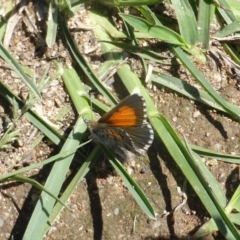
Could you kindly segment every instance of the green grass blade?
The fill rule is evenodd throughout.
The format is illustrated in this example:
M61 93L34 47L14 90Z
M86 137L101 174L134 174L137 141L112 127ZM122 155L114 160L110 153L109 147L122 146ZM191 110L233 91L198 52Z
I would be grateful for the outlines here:
M99 0L99 3L104 5L106 6L115 7L119 6L117 7L124 6L134 6L145 5L149 5L161 2L163 0Z
M91 110L88 103L89 102L88 98L89 98L85 91L84 87L79 77L74 68L71 68L67 69L67 67L64 71L64 73L62 76L63 81L67 89L71 99L77 111L79 116L84 116L84 117L89 119L92 117L91 112ZM78 100L82 99L81 100L81 101Z
M186 144L188 148L190 154L195 163L199 169L202 175L208 184L208 186L211 190L219 204L220 204L221 208L225 208L227 201L227 200L221 187L219 183L214 177L205 164L199 156L199 155L192 151L189 144L187 143L185 137L184 139Z
M228 204L226 208L225 207L225 212L232 223L239 225L240 223L240 213L231 213L233 210L240 211L240 187L238 187ZM199 229L195 234L195 236L199 238L207 235L218 230L218 229L213 219L211 219L208 221L202 226Z
M150 8L144 5L136 7L137 10L140 11L140 12L144 17L147 21L154 25L157 25L162 26L161 22L159 20L154 12L152 12Z
M97 145L93 150L88 157L84 162L81 167L76 174L72 180L69 184L66 189L62 194L60 199L64 204L67 201L79 183L85 176L89 171L91 167L98 158L99 160L99 155L101 151L100 147L102 146L98 145ZM63 207L63 205L62 204L58 202L54 207L49 217L49 222L52 223L53 223L56 218ZM48 226L45 230L46 233L48 229Z
M200 155L203 156L211 158L214 158L225 162L237 164L240 164L240 156L238 155L234 155L223 153L208 149L204 148L191 144L191 149L193 150Z
M228 215L230 220L235 224L239 226L240 224L240 213L233 213Z
M198 14L199 12L198 19L198 27L197 25L198 33L198 39L202 44L205 49L208 49L209 43L209 39L210 23L211 15L213 6L210 1L208 2L209 1L200 0L199 3L199 9Z
M227 1L223 0L218 0L218 2L220 5L218 8L218 10L221 15L227 24L229 24L233 22L237 21L237 20L233 13L230 9L229 5L228 5Z
M34 112L32 110L28 109L26 113L25 111L25 115L31 122L33 124L46 136L53 142L58 145L60 144L63 138L57 131L48 124ZM22 109L24 107L24 103L16 96L0 81L0 95L1 95L12 105L16 104L18 109Z
M22 80L33 94L36 98L41 98L41 96L38 90L36 85L34 83L25 73L20 65L10 54L4 47L0 42L0 55L8 64L14 71Z
M200 238L208 235L214 232L218 231L218 228L216 224L215 223L214 219L211 218L211 219L202 225L195 234L195 237Z
M68 208L61 200L49 191L41 184L33 179L27 177L19 176L15 175L15 176L8 180L13 180L19 182L28 183L42 191L43 191L49 195L53 198L59 203L63 206L67 207Z
M54 44L56 40L57 30L58 24L58 8L56 4L55 5L55 0L53 0L49 1L48 19L47 24L47 29L46 42L48 47L51 48Z
M240 55L238 51L232 46L229 44L223 43L223 47L224 49L230 56L233 60L233 61L239 65L240 65Z
M177 17L180 33L184 40L190 45L194 45L196 44L198 39L197 22L193 11L190 4L189 5L189 1L185 0L171 0L171 2L173 6Z
M26 172L43 166L55 161L59 161L63 160L67 157L70 156L75 153L77 149L89 143L91 141L88 141L81 144L64 152L60 152L60 153L55 155L55 156L49 158L39 163L33 164L31 165L17 170L0 176L0 182L5 182L6 180L6 179L14 177L16 175L18 175Z
M18 135L20 131L21 130L16 130L14 131L13 127L15 126L13 125L9 126L9 127L3 135L0 140L0 149L4 148L6 144L10 143L17 139Z
M98 42L103 42L111 44L125 50L125 51L129 51L131 54L135 54L139 56L148 60L151 60L157 62L162 63L161 59L166 59L166 56L163 56L153 51L148 50L141 47L135 46L128 44L116 42L106 41L100 41Z
M23 239L42 239L45 233L45 230L48 225L47 221L50 214L55 203L55 201L53 198L49 198L49 195L45 193L42 193L40 199L37 204L35 208L24 235ZM66 174L68 170L74 154L68 156L62 161L55 162L51 172L46 182L45 187L55 195L57 196L59 193L63 183L65 179ZM72 148L75 148L79 143L86 129L85 123L81 118L77 122L75 127L67 139L60 152L65 152ZM74 136L76 131L79 134L77 140Z
M239 121L240 121L240 118L239 114L236 113L234 108L230 107L232 106L226 102L213 88L209 83L203 76L195 67L193 64L187 57L181 49L177 47L178 48L174 48L174 52L178 58L179 58L182 63L189 71L195 78L198 82L204 89L216 102L218 104L229 114L234 118Z
M45 212L51 213L54 202L55 203L54 199L48 197L42 193L41 201L37 205L34 211L33 215L26 231L25 235L27 239L31 239L31 237L35 231L38 232L39 240L43 236L48 226L47 224L48 216ZM74 155L74 154L68 156L62 161L55 163L52 171L49 176L45 186L50 191L57 196L60 190L70 163ZM68 89L71 94L73 93L77 95L75 98L78 102L78 105L85 110L85 106L88 106L88 102L84 96L83 87L79 79L75 74L74 69L66 69L62 77L66 85ZM76 124L76 126L67 140L62 149L61 152L64 152L69 149L75 148L86 130L86 126L83 120L79 118L79 120ZM42 211L42 202L44 202L46 211ZM37 224L36 219L41 219L41 224ZM79 92L82 95L78 95Z
M90 67L88 65L86 61L79 51L68 30L64 19L61 17L60 19L61 27L63 31L67 44L76 61L79 65L90 81L96 88L96 89L106 97L111 104L115 104L116 102L114 98L110 92L106 90L106 89L103 85L98 79L92 71Z
M225 26L219 31L217 32L216 37L221 38L226 37L240 31L239 21L234 21L236 22L233 22Z
M163 75L165 74L162 74L158 75L152 75L151 77L151 81L158 84L162 85L179 93L190 99L194 100L209 106L217 110L227 113L222 107L218 105L214 99L206 92L201 90L194 87L182 80L171 76ZM228 103L231 107L236 113L240 114L240 108L228 102Z
M178 45L182 47L184 47L184 49L189 49L189 47L183 38L178 34L172 30L166 27L162 26L156 26L151 24L145 20L141 18L132 15L124 14L121 13L120 15L124 21L125 21L130 25L142 33L147 34L151 37L168 43Z
M186 149L170 125L163 116L159 116L157 119L155 118L151 121L154 126L159 126L160 123L164 125L167 129L167 134L158 128L154 130L163 138L161 138L164 142L169 141L166 146L176 162L198 195L205 207L213 218L218 228L227 239L238 239L240 236L234 226L228 218L224 212L222 208L213 195L212 190L208 187L208 183L206 182L197 166L196 166L192 157L189 153L191 151L190 148ZM168 148L169 144L171 147L171 149ZM178 146L174 147L175 143Z
M234 210L238 211L239 213L240 211L240 187L239 185L237 189L234 193L234 194L230 200L226 208L226 212L229 213L230 213Z

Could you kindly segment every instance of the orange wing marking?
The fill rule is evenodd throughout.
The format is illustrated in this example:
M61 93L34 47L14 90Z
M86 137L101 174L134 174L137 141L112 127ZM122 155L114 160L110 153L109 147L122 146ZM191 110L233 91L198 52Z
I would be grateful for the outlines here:
M122 106L107 119L107 124L110 124L111 126L120 127L128 127L135 126L137 122L137 116L135 111L134 108L132 108L128 106Z
M117 139L120 140L122 140L122 138L120 134L115 131L109 130L107 130L107 133L111 136L112 136Z

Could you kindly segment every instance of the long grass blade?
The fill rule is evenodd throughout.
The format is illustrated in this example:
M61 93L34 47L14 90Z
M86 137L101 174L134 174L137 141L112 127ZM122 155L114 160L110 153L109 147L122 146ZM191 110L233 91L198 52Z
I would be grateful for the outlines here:
M204 89L220 106L229 114L234 118L239 121L240 121L240 117L230 105L217 93L209 83L203 76L195 67L180 48L176 47L175 49L174 47L174 51L177 56L184 65L192 74L198 82Z
M51 48L55 42L56 40L57 31L58 23L57 25L58 19L58 8L56 4L55 5L55 0L51 0L53 1L49 1L48 19L47 25L47 29L46 42L49 48Z
M64 19L62 16L60 19L61 27L62 29L69 48L75 59L81 68L88 78L89 81L95 86L97 90L105 96L111 104L115 104L116 102L114 98L110 92L106 90L106 89L101 82L100 82L91 69L84 58L79 51L68 30Z
M26 74L23 70L19 63L16 61L4 47L0 42L0 55L8 64L14 71L22 80L33 94L36 98L41 98L41 96L36 85L34 83Z
M190 45L195 45L197 42L198 38L197 23L196 18L193 11L191 6L187 0L171 0L173 6L178 20L179 30L180 28L180 33L184 40Z
M179 34L168 28L163 26L156 26L151 24L145 20L141 18L135 16L124 14L121 13L120 15L123 19L125 21L133 27L135 28L142 33L146 34L153 38L172 44L178 45L185 48L185 49L189 49L188 45L185 41Z
M45 193L42 193L40 198L35 208L24 235L23 239L41 239L45 233L44 231L48 224L47 221L50 214L55 203L55 199L49 197L49 195ZM66 174L68 170L72 160L74 156L74 154L68 156L62 161L55 162L51 172L44 186L56 196L59 194L60 190L65 179ZM74 148L78 145L81 138L86 129L86 127L82 119L78 120L75 128L70 134L62 148L61 151L62 152L68 151L69 149ZM75 138L75 131L78 132L78 139Z
M48 124L40 117L33 111L30 109L28 109L26 113L25 111L25 115L31 122L33 124L46 136L53 142L57 145L61 145L61 142L63 138L57 131ZM17 109L21 109L24 107L24 103L16 96L0 81L0 95L4 97L11 105L16 105L17 107Z
M198 14L199 12L198 21L198 28L197 26L198 32L198 39L202 44L205 49L208 49L209 43L209 38L210 22L213 5L209 2L202 0L200 0L199 3L199 9Z

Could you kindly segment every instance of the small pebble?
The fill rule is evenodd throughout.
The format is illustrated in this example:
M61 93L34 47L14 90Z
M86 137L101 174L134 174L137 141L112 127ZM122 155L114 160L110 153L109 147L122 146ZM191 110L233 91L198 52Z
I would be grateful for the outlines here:
M147 168L142 168L140 171L141 174L145 174L147 172Z
M215 159L209 159L211 160L207 160L206 163L207 166L217 166L218 165L218 161Z
M59 81L57 80L55 80L51 82L52 83L49 85L54 87L59 85Z
M214 150L219 151L221 150L221 145L218 143L217 142L214 146Z
M119 208L115 208L114 211L114 215L118 215L119 213Z
M196 118L201 115L200 111L196 111L193 113L193 117Z

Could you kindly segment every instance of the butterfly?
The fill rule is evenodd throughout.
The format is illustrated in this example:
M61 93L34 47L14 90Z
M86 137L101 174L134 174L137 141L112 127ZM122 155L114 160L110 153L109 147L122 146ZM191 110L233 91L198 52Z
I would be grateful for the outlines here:
M95 142L100 143L109 148L114 152L117 157L122 159L126 158L126 154L125 150L129 151L136 155L140 156L144 155L144 152L149 148L152 143L154 138L154 134L151 125L147 122L146 105L143 97L138 94L134 94L129 96L124 99L117 105L108 112L101 117L97 122L88 120L85 121L91 133L92 134L88 137Z

